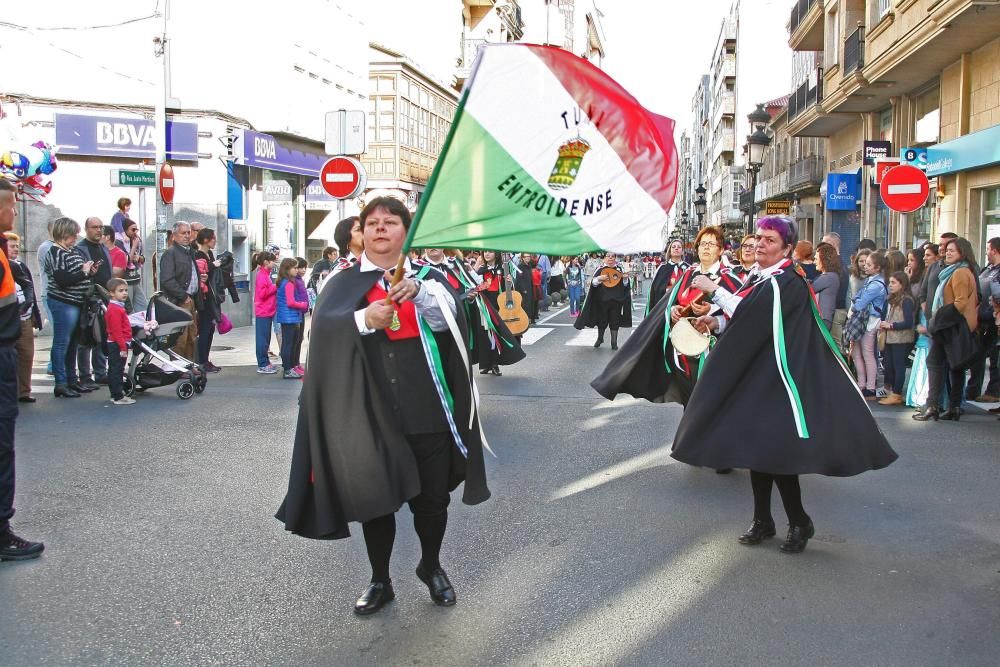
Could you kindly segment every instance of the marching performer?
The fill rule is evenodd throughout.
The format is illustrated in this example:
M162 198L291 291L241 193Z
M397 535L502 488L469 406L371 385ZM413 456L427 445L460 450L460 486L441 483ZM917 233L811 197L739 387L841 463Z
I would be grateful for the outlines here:
M772 487L777 485L790 524L781 552L801 553L816 529L802 505L798 474L851 476L887 466L897 458L874 419L833 340L827 334L805 276L794 268L791 254L798 240L795 222L786 216L767 216L758 221L755 253L756 263L736 295L700 278L697 287L713 294L712 299L731 319L705 314L700 321L716 330L725 330L702 370L675 436L672 457L689 464L719 468L749 468L755 509L750 528L738 538L740 543L751 546L777 534L770 503ZM732 423L741 423L740 438L732 438ZM719 411L724 407L726 419L719 419Z
M404 280L390 284L411 220L406 205L389 196L371 200L360 214L365 246L357 264L333 277L317 301L312 322L310 370L302 390L287 495L276 515L289 531L312 539L337 539L349 537L348 522L361 522L373 576L353 608L358 615L373 614L394 598L389 566L396 528L395 513L404 502L410 505L421 546L421 560L415 571L437 605L448 606L456 603L455 591L439 560L445 534L450 492L464 482L463 502L474 505L489 499L475 389L467 354L469 331L464 312L444 275L431 269L420 280L407 260Z
M676 349L677 332L672 337L671 332L679 326L689 329L688 333L696 335L686 320L703 316L724 315L721 307L701 302L706 294L700 286L702 281L724 286L734 292L738 291L739 281L722 267L721 259L724 235L720 227L711 226L701 229L695 241L700 262L685 269L665 299L660 299L601 375L590 384L601 394L612 401L619 392L654 402L674 402L686 406L700 371L707 358L711 339L699 345L693 357L689 349Z
M575 322L574 327L579 330L596 326L598 330L598 338L593 347L598 348L603 344L605 329L611 329L611 350L618 350L618 332L620 327L632 328L632 309L629 280L622 267L617 261L617 254L608 251L604 258L603 266L598 269L591 282L592 286L587 294L583 308Z
M659 265L654 274L647 299L646 314L647 316L659 300L669 293L676 282L688 267L683 257L683 243L678 239L672 239L665 250L666 261Z
M324 287L334 275L352 267L357 263L364 248L364 238L359 216L353 216L344 219L337 223L334 232L334 241L338 248L340 256L329 272L319 284L318 293L321 293Z

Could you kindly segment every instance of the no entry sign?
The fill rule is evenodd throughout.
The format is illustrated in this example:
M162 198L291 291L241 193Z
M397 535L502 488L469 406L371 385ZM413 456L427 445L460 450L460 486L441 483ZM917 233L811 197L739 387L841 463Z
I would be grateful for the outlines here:
M327 161L320 170L319 179L322 187L330 196L340 200L355 197L365 188L367 181L367 176L364 168L358 160L345 156L336 156Z
M894 211L902 213L910 213L923 206L929 196L929 183L927 177L923 171L915 167L907 165L903 165L891 169L884 173L881 180L880 189L881 196L887 207Z
M158 176L158 188L162 201L166 204L172 204L174 198L175 188L174 173L170 163L165 163L161 165Z

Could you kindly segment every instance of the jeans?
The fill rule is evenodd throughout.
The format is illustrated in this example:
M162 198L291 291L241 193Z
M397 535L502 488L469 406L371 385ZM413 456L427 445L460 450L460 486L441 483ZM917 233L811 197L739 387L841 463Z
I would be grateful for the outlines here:
M568 285L568 295L571 313L575 313L580 311L583 290L582 285L578 284L579 285Z
M539 306L540 310L548 310L549 306L548 293L548 288L549 274L542 274L540 304Z
M887 343L883 351L885 381L887 385L891 385L893 393L903 395L905 387L906 361L914 343Z
M123 380L125 359L121 355L121 351L117 343L110 342L105 344L105 352L107 356L107 360L108 384L112 400L118 400L124 397Z
M269 366L268 350L270 345L273 317L258 317L255 318L255 331L256 353L257 365L261 368Z
M0 533L5 532L14 513L13 505L15 489L15 453L14 448L15 422L18 415L17 394L18 388L17 371L17 354L13 345L1 345L0 350Z
M148 304L148 299L144 291L140 282L130 283L128 284L129 296L131 303L131 312L145 311Z
M79 379L85 381L106 378L108 373L108 362L102 346L85 347L79 346L77 354L77 368L79 372Z
M869 331L864 334L861 339L854 341L851 352L855 367L858 385L862 389L874 392L877 379L878 367L875 355L876 331Z
M76 382L77 378L75 366L77 355L78 325L80 314L80 307L49 298L48 302L49 310L52 316L53 330L53 337L50 355L54 377L57 385L66 385L71 381Z
M282 334L280 348L280 355L284 372L294 369L295 364L293 359L299 324L295 323L288 324L282 322L281 327Z
M197 359L198 363L203 365L209 363L209 356L215 332L215 322L211 313L206 310L200 311L197 316L198 320Z
M47 319L46 325L49 329L51 335L52 328L54 327L52 313L49 307L48 296L42 295L40 299L42 305ZM47 364L47 373L51 375L53 372L51 358Z

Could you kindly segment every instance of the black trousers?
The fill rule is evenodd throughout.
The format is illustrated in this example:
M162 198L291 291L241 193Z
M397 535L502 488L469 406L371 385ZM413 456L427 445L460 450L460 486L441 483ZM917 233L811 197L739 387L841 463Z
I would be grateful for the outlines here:
M107 358L108 385L112 399L117 400L124 397L123 380L125 360L121 355L121 351L117 343L111 342L105 344L104 350Z
M965 381L965 369L954 370L949 367L943 346L932 339L927 359L928 381L928 407L936 407L959 408L961 404ZM949 406L938 406L942 393L946 377L951 381L948 390Z
M211 347L214 339L215 329L215 322L210 311L207 308L197 313L198 334L197 345L197 362L203 365L208 363Z
M622 302L610 300L606 301L597 301L594 305L598 310L598 323L599 335L603 338L603 332L607 327L614 331L619 329L622 306Z
M750 476L754 500L754 520L769 522L773 521L771 513L771 494L773 486L777 486L790 524L800 526L808 525L810 518L804 510L801 500L801 493L798 475L775 475L750 470Z
M422 491L408 503L414 518L414 527L420 541L422 554L421 561L426 570L440 567L440 551L447 525L447 508L450 501L449 483L453 442L451 433L435 433L406 435L416 459ZM368 555L372 569L372 581L385 582L390 581L389 566L396 531L395 514L390 514L362 523Z
M13 345L0 345L0 532L5 532L9 526L9 520L14 516L15 472L15 450L14 443L16 419L18 415L18 403L17 354Z
M892 387L893 393L903 394L905 389L906 360L914 343L887 343L883 351L883 359L885 363L885 382Z
M1000 349L997 345L997 326L980 321L980 328L977 334L977 340L980 346L980 351L972 365L970 377L966 395L967 399L974 400L983 393L993 396L1000 396L1000 358ZM982 391L987 363L990 371L990 378L985 391Z

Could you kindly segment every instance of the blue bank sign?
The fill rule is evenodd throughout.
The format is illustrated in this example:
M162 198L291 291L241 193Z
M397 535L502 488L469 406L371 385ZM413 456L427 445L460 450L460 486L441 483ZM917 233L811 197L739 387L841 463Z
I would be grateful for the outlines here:
M858 176L856 172L846 174L836 173L828 173L827 181L826 206L828 210L855 210L857 206L858 194Z
M932 177L972 169L984 167L1000 163L1000 124L953 140L928 147L927 152L927 175Z
M57 152L64 154L142 159L155 157L155 127L153 121L144 119L72 114L55 114ZM167 121L167 158L175 160L198 160L198 127L196 123Z
M326 154L301 151L284 145L274 136L244 129L237 139L236 150L238 164L318 178L320 169L329 158Z

